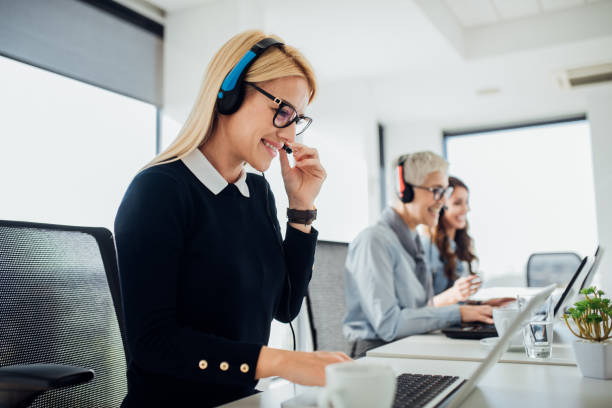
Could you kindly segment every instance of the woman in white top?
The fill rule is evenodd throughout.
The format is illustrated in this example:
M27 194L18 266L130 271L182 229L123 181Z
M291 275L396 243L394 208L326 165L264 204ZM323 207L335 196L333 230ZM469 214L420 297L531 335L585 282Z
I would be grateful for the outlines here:
M469 203L469 190L466 184L458 178L449 175L449 185L454 191L440 211L438 223L429 229L430 239L424 239L424 247L427 263L432 275L436 304L441 305L449 305L461 302L481 304L481 302L469 302L468 298L480 288L481 284L475 265L478 258L475 254L473 246L473 240L469 233L467 214L470 210ZM488 300L482 303L493 306L499 306L514 300L513 298L500 298Z

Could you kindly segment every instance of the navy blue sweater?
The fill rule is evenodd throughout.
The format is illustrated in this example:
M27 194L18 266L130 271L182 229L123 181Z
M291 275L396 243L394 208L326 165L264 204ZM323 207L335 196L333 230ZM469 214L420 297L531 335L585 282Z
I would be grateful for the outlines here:
M156 406L216 406L254 393L254 374L261 347L268 342L272 318L286 323L297 316L311 276L317 235L316 229L307 234L288 226L284 242L280 234L273 194L262 176L250 174L246 178L251 198L242 196L236 186L230 184L217 195L208 190L181 161L147 168L134 178L121 203L115 222L115 234L128 348L128 393L123 407Z

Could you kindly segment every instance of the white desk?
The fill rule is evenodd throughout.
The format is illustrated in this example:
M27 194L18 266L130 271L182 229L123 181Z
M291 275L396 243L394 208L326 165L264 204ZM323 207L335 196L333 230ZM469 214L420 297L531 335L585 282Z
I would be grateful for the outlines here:
M477 340L468 340L448 338L440 333L410 336L371 350L367 352L367 357L401 358L459 361L473 361L478 362L483 361L492 348L483 345ZM553 344L552 358L548 360L536 360L528 358L522 348L517 351L508 351L502 355L500 362L505 363L533 364L542 365L557 365L576 366L573 350L569 344Z
M464 403L463 407L553 407L558 408L569 407L610 408L612 404L612 381L596 380L582 377L577 367L544 365L498 364L491 369ZM456 375L468 378L479 364L475 362L413 359L392 359L367 357L356 362L367 361L390 365L398 374L405 372L414 373ZM291 384L286 384L268 391L222 406L228 408L279 408L282 402L303 391L305 387L296 387Z
M475 294L470 297L471 300L486 300L494 298L509 297L516 297L517 295L526 296L534 295L543 289L542 288L536 287L486 287L478 290ZM562 289L558 288L553 292L553 296L557 296L561 294Z

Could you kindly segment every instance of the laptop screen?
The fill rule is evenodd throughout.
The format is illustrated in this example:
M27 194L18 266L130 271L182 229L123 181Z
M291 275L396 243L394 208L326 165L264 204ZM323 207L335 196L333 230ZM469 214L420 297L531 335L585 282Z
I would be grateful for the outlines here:
M562 307L569 294L576 283L580 274L586 263L588 257L584 257L579 266L573 275L571 279L567 285L561 296L557 302L554 308L554 317L557 317L559 311Z
M580 290L584 289L590 285L597 270L602 257L604 252L602 247L598 246L594 256L594 260L581 285Z

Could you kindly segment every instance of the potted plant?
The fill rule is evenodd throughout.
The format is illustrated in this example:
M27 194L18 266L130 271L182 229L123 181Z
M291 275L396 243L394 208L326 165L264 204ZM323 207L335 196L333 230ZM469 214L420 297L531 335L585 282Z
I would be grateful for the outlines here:
M583 376L601 379L612 379L612 329L612 307L610 299L601 297L605 294L594 286L580 291L585 298L577 302L563 314L563 318L570 331L580 339L572 343L577 363Z

